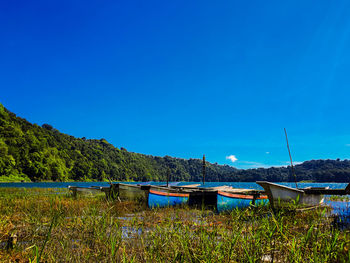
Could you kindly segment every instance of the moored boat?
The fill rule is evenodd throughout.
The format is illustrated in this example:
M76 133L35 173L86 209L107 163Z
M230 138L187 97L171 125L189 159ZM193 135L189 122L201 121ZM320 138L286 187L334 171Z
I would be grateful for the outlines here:
M109 193L109 196L113 198L118 198L122 201L127 201L125 200L133 201L146 202L147 198L147 192L146 192L150 187L150 185L130 184L120 183L111 184L111 185Z
M265 181L257 181L256 183L263 187L269 199L271 204L275 206L280 206L286 203L294 202L298 202L300 204L307 206L316 206L322 204L324 200L324 194L328 190L332 190L327 187L311 187L302 189L298 188L294 188L286 186Z
M101 190L102 187L96 186L85 187L73 186L68 186L68 189L71 193L73 197L77 197L78 193L79 195L90 196L95 196L102 193L103 194Z
M189 185L178 185L170 186L171 188L178 189L189 189L193 190L198 189L198 187L202 184L193 184Z
M187 190L183 188L179 188L179 189L167 187L152 186L148 189L150 190L145 190L145 192L147 196L147 204L149 208L165 207L186 204L188 201L191 190Z
M218 191L217 194L217 198L216 207L218 212L230 211L236 208L243 208L247 207L251 205L260 205L267 204L268 202L268 197L265 195L260 193L260 192L249 190L243 189L241 190L237 189L233 189L237 191Z

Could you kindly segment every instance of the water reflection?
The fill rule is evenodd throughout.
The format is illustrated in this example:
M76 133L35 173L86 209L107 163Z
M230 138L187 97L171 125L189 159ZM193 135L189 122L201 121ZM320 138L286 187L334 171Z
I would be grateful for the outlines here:
M346 228L350 228L350 202L346 201L334 201L326 199L325 201L325 205L327 205L331 207L331 214L334 218L334 224L342 229Z

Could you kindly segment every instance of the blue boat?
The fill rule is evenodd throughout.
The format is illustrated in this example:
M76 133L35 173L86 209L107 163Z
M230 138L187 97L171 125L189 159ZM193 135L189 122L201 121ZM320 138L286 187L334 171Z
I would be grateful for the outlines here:
M221 191L218 191L217 194L216 208L219 213L221 212L230 211L236 208L243 208L247 207L251 205L258 205L267 204L268 202L268 197L265 195L256 195L249 193L233 193Z
M188 202L189 196L189 191L184 190L180 189L174 189L163 187L151 187L148 191L148 197L147 204L149 208L166 207L180 205L185 204Z

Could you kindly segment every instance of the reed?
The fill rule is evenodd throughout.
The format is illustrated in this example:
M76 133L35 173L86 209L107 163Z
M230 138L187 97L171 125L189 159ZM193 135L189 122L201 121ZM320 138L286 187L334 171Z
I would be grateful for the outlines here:
M217 214L212 211L185 208L144 209L142 205L130 202L110 202L101 197L89 198L80 197L72 198L67 193L53 189L15 189L1 188L0 196L0 262L14 261L25 262L197 262L350 262L350 233L346 228L340 229L333 224L335 218L327 217L327 208L298 212L297 206L273 212L268 206L253 207L246 209L237 209L225 214ZM5 249L6 243L13 234L17 234L17 242L12 249Z

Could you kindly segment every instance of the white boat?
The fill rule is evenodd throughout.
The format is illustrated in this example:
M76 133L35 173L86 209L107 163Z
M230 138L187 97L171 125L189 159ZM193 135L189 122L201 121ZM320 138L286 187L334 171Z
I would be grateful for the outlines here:
M322 204L324 201L324 196L323 192L330 187L310 187L302 189L298 188L294 188L286 186L265 181L257 181L256 183L263 187L269 199L270 203L276 206L279 206L283 204L292 202L293 201L306 206L316 206Z

